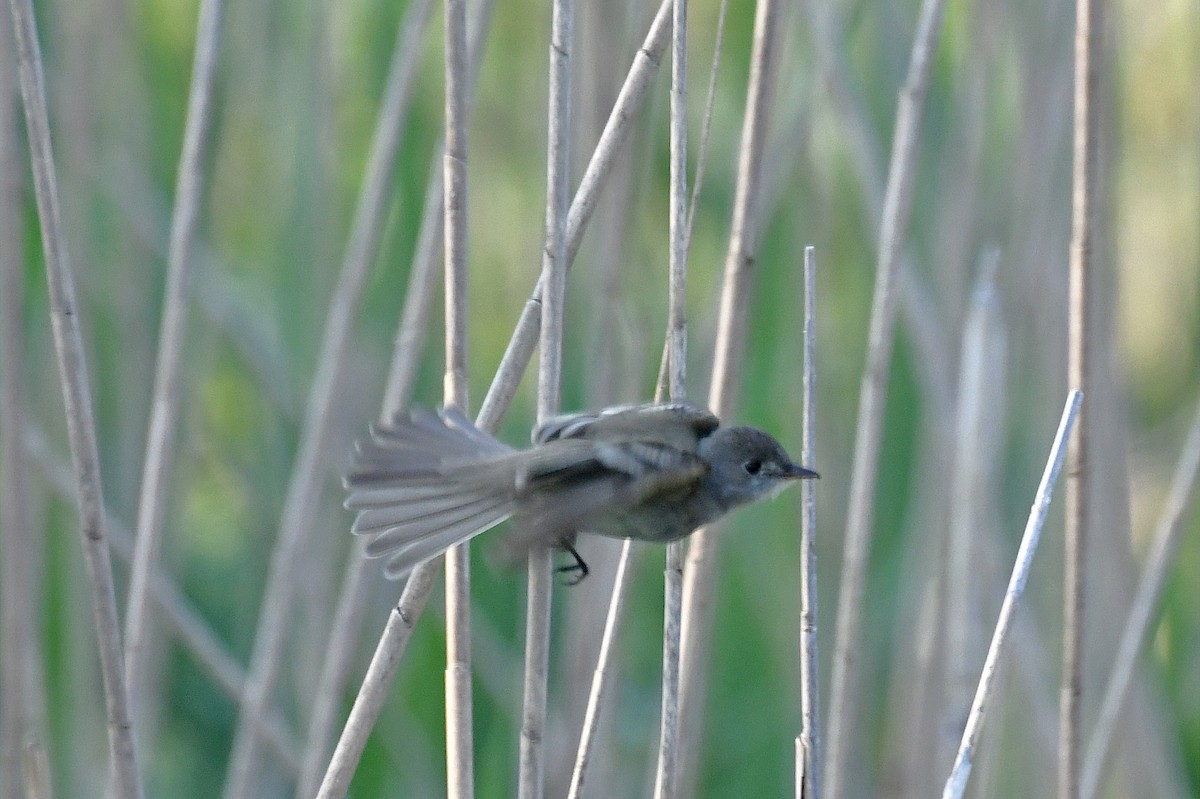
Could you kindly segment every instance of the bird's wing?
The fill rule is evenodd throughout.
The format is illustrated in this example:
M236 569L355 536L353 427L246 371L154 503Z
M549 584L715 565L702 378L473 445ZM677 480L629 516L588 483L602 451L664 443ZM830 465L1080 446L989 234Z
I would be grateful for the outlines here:
M533 440L536 445L564 439L611 440L621 441L642 440L652 443L659 443L684 451L696 452L699 440L716 430L720 423L717 417L705 409L683 402L677 403L655 403L614 407L599 412L581 413L553 417L545 421L534 430Z
M519 551L537 544L552 544L565 540L603 518L617 516L661 496L690 491L707 472L707 464L694 450L677 448L658 441L637 440L627 441L564 439L547 444L538 451L538 457L525 463L517 474L516 533L510 535L510 545Z

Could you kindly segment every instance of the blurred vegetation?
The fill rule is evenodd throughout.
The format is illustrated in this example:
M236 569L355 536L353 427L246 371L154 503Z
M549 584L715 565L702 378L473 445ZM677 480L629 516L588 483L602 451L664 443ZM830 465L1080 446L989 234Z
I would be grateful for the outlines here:
M986 641L1065 392L1065 309L1070 167L1072 6L1066 2L992 4L950 3L928 98L906 258L942 359L931 363L903 310L889 388L856 700L854 796L928 796L950 765L931 762L942 692L922 665L947 522L958 357L968 302L985 248L1000 248L997 292L1008 357L1000 364L991 508L977 565L979 636ZM201 221L185 367L186 396L162 564L240 663L249 660L266 571L326 312L347 236L403 3L230 3L225 15L214 139ZM1200 94L1200 9L1180 2L1110 4L1105 34L1103 166L1107 203L1101 275L1103 397L1096 398L1096 531L1089 555L1085 740L1188 421L1200 394ZM811 242L818 252L817 431L820 670L826 691L847 489L879 227L854 136L862 133L883 170L918 3L831 3L841 22L837 81L823 72L806 3L792 3L784 16L767 181L739 418L774 431L795 452L800 444L801 252ZM130 526L136 511L164 282L166 241L191 68L196 1L38 2L63 202L87 343L107 503ZM736 515L724 532L702 747L695 796L780 796L791 791L793 738L799 732L798 492ZM470 388L476 410L539 271L544 224L547 3L497 2L470 133ZM276 699L293 729L302 735L350 540L339 484L354 439L377 412L442 115L441 17L433 13L403 141L387 230L359 312L341 387L318 522L297 571L287 664ZM667 71L665 65L570 276L562 407L572 409L650 397L666 314ZM38 650L56 795L93 797L106 752L98 670L74 510L29 468L37 547ZM1113 754L1105 796L1200 796L1200 517L1193 511ZM1021 612L1024 635L989 724L974 796L1051 795L1060 632L1061 512L1055 512ZM166 633L155 637L152 722L140 741L148 796L218 796L237 707ZM706 397L746 84L754 4L731 3L689 275L690 395ZM439 589L418 626L352 788L355 797L444 795L443 647ZM485 542L475 549L475 769L479 799L514 794L523 643L524 577L491 564ZM640 551L591 797L648 794L658 727L663 552ZM576 181L654 9L652 3L585 0L579 10L573 153ZM563 795L583 708L576 693L590 676L606 593L556 592L548 795ZM25 413L67 455L34 202L25 175ZM690 98L694 165L719 3L691 2ZM345 709L400 587L377 579ZM436 406L441 393L440 309L435 311L414 401ZM499 435L523 444L534 415L532 370ZM829 88L839 80L852 91L866 127L856 132ZM610 542L587 542L601 589L613 566ZM263 796L290 796L290 778L267 759ZM933 721L920 722L910 701L924 684ZM128 573L118 564L118 598Z

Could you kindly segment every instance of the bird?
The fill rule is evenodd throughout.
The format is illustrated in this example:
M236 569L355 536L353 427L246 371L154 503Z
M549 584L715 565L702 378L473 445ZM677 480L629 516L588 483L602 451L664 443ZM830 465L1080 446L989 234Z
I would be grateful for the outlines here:
M518 451L476 427L459 408L450 405L436 412L419 406L370 427L370 436L356 443L354 465L345 478L346 508L357 512L351 532L366 538L365 555L386 560L383 571L388 578L401 579L420 563L511 518L515 525L504 540L508 552L521 555L536 547L556 547L572 555L575 563L558 570L576 573L572 584L587 576L588 567L573 546L578 532L664 543L678 540L740 506L774 496L799 479L820 477L816 472L794 462L772 435L750 426L724 426L709 410L684 402L629 405L550 417L532 430L532 447Z

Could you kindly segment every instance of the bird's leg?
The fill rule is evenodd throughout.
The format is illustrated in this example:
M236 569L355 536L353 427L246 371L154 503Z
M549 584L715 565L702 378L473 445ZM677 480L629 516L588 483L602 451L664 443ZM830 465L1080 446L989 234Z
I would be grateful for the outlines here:
M590 569L574 547L572 541L565 539L559 542L560 548L571 555L574 559L574 563L570 565L560 567L555 570L559 573L574 573L573 578L568 578L567 585L572 586L576 585L588 576Z

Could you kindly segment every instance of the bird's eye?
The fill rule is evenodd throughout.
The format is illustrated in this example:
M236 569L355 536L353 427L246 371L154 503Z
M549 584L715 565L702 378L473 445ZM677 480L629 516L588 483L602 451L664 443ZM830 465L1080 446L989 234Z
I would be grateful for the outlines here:
M750 475L757 475L760 471L762 467L761 461L755 459L745 462L743 465L744 470Z

